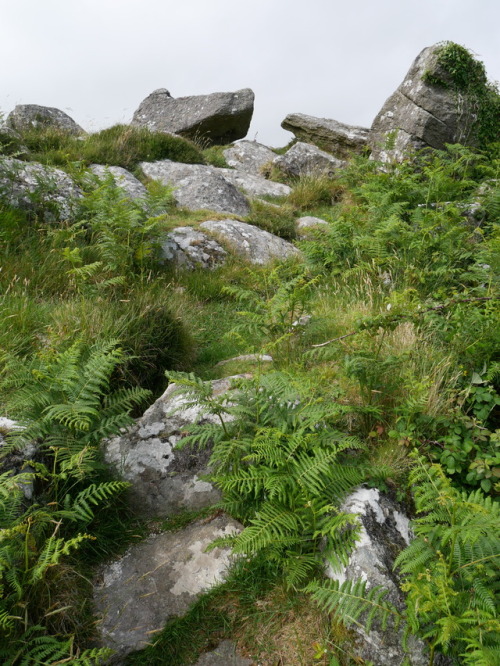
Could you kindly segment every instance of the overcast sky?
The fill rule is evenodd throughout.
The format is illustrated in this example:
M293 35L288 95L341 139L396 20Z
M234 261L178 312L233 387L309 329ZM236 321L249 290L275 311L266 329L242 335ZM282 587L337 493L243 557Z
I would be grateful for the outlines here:
M386 99L398 85L422 48L446 39L468 46L485 64L490 80L500 80L500 0L0 0L0 46L2 77L0 89L0 109L5 115L17 105L30 103L61 108L90 132L129 120L142 99L156 88L168 88L173 97L250 88L256 93L255 110L248 137L273 146L284 145L293 136L279 127L287 113L303 113L368 127Z

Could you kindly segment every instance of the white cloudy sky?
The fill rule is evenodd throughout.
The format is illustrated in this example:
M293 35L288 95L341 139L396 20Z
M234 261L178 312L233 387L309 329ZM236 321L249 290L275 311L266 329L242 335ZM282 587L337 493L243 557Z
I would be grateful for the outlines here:
M31 103L62 108L87 130L95 130L129 120L142 99L153 90L164 86L176 97L251 87L256 93L255 111L248 137L275 146L285 144L292 136L279 127L286 114L300 112L368 127L389 94L397 87L417 53L424 47L446 39L468 46L485 64L490 80L500 80L500 1L491 0L0 0L0 51L2 66L0 109L6 115L16 104Z

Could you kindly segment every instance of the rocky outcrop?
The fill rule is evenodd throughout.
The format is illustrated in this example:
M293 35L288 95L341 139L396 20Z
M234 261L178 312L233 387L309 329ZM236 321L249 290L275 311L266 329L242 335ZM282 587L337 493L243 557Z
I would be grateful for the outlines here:
M27 148L23 143L20 134L6 125L0 125L0 153L7 155L15 155L18 157L24 155L29 152Z
M105 180L107 177L111 176L116 186L122 189L126 197L133 200L140 199L144 199L147 195L147 191L144 185L132 174L127 170L118 166L109 166L94 164L89 167L91 172L101 180Z
M157 89L143 100L133 116L132 125L146 127L150 130L173 133L208 144L227 144L246 136L253 115L254 93L249 89L244 89L233 92L175 98L165 89Z
M399 552L409 545L411 537L409 519L396 504L380 493L378 489L359 488L351 494L340 508L341 512L358 515L361 522L361 531L354 550L351 554L347 567L340 573L328 569L327 574L330 578L340 581L362 579L368 582L369 588L379 585L387 589L389 593L387 599L401 610L404 606L404 601L397 576L393 570L394 561ZM354 630L358 639L354 651L356 655L376 666L399 665L407 662L413 666L428 666L428 657L424 643L411 636L408 639L408 655L402 650L403 631L390 626L384 630L376 621L368 635L362 627L356 626ZM409 662L404 661L408 656Z
M273 161L276 155L271 149L266 146L255 141L241 141L222 152L228 165L240 171L257 176L262 176L263 169Z
M122 558L102 568L94 585L94 602L98 616L97 629L101 645L115 650L115 660L119 660L132 651L143 649L154 640L155 634L162 630L168 620L184 614L192 603L204 592L223 580L231 563L230 550L223 548L215 548L207 553L206 549L215 539L231 535L241 530L241 525L227 516L219 516L209 521L202 521L192 524L181 531L154 535L142 542L131 547Z
M429 76L446 80L450 76L438 65L438 55L440 44L425 48L415 59L402 83L387 100L372 124L369 141L372 151L372 158L385 162L402 160L409 152L428 146L439 149L444 148L446 143L453 143L461 139L461 127L464 121L461 116L462 110L457 102L457 95L453 90L428 83Z
M179 449L174 448L185 432L187 426L194 423L220 423L216 417L205 413L200 406L187 407L185 398L176 392L176 384L171 384L160 398L122 435L111 439L103 444L105 461L124 479L131 483L131 502L137 512L146 516L164 516L184 510L195 510L212 504L220 499L220 494L211 484L201 478L208 470L207 464L211 454L210 446L200 449L189 446ZM212 389L215 396L229 391L233 377L212 381Z
M213 233L224 241L238 254L254 264L262 265L275 260L283 260L293 257L301 257L300 252L294 245L266 231L252 225L243 222L227 219L229 220L207 221L202 223L200 227Z
M224 177L227 181L243 191L249 198L257 198L265 196L276 197L282 197L287 196L291 193L292 189L288 186L284 184L271 181L259 176L234 169L219 168L215 170Z
M235 186L228 182L214 167L179 163L168 160L153 162L143 162L139 165L146 176L174 188L173 196L179 206L192 210L204 209L227 214L232 214L245 217L251 211L248 202Z
M305 230L312 228L316 228L319 226L328 226L328 222L320 218L315 217L311 216L304 216L297 219L296 224L296 228L298 232L302 232Z
M363 127L347 125L332 119L318 118L303 114L294 113L286 116L281 125L284 129L292 132L301 141L315 145L321 149L330 153L339 159L347 159L352 155L363 151L367 143L370 130Z
M10 205L40 216L46 221L51 222L67 219L73 216L77 202L83 195L81 190L66 173L59 169L32 162L27 163L13 158L0 158L0 197Z
M333 176L337 171L345 166L345 162L340 160L312 145L303 142L299 142L294 145L283 155L276 157L273 164L286 174L290 176Z
M161 259L167 261L173 261L178 267L188 269L201 268L212 269L223 264L226 258L227 254L220 244L212 238L205 234L191 227L176 227L161 242Z
M17 105L13 111L7 116L6 123L8 126L20 133L32 129L53 128L75 136L85 134L85 132L72 118L62 111L56 108L29 104L27 105Z

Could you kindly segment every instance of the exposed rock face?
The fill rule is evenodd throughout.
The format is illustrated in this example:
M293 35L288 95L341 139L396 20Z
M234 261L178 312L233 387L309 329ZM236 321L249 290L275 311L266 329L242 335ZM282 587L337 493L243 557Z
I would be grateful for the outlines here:
M209 166L185 164L164 160L152 163L144 162L140 164L141 168L145 175L166 185L171 185L174 189L174 197L178 205L191 210L204 209L246 217L250 211L249 205L245 197L214 168Z
M378 489L359 488L348 497L340 509L342 512L358 514L362 524L360 537L345 570L341 573L334 573L331 569L327 572L328 576L341 582L362 578L368 582L370 587L380 585L389 590L388 599L399 608L403 608L404 603L398 580L393 570L393 563L399 552L409 544L411 538L409 520L391 500L381 494ZM355 628L358 640L355 651L358 656L376 666L398 665L403 664L406 655L401 647L403 635L402 630L396 631L389 626L385 631L375 622L372 629L368 635L362 628ZM408 641L410 664L414 666L428 666L425 644L411 636Z
M21 132L35 128L43 128L48 127L60 130L72 135L80 135L86 133L72 118L62 111L55 108L29 104L27 105L17 105L13 111L7 117L6 124L16 131Z
M288 175L293 176L315 176L324 175L331 176L337 171L345 166L345 162L340 160L312 145L302 142L298 142L293 146L283 155L276 157L274 161L275 165Z
M209 652L202 655L195 664L194 666L252 666L253 662L249 659L240 656L237 652L236 645L231 641L226 640L221 642L217 648Z
M42 214L45 221L51 222L71 218L74 212L77 202L83 195L80 189L66 173L59 169L42 165L34 162L27 163L13 158L0 158L0 199L4 199L11 206L23 209L36 214Z
M200 227L209 230L227 242L235 252L254 264L265 264L274 260L283 260L293 257L298 257L302 255L297 248L289 242L255 226L243 222L227 219L229 220L209 221L203 222Z
M109 166L94 164L89 167L90 171L100 179L106 179L110 174L115 184L123 190L127 198L134 200L137 199L144 199L147 195L147 191L144 185L132 174L127 170L118 166Z
M147 516L163 516L184 510L195 510L212 504L220 499L220 494L212 485L199 477L209 472L207 467L211 452L208 447L201 450L191 447L175 450L175 446L180 439L187 425L195 423L220 423L215 417L204 413L199 406L185 407L185 399L180 394L174 395L177 385L171 384L162 395L127 432L104 443L104 459L126 480L132 483L131 501L138 513ZM218 395L230 390L232 377L212 381L213 394Z
M292 132L301 141L313 144L325 151L329 152L339 159L346 159L354 153L359 153L364 149L367 143L370 130L363 127L347 125L332 119L316 118L307 114L288 114L281 124L284 129Z
M437 62L438 44L426 48L418 55L400 86L387 100L372 124L369 141L372 151L372 157L385 162L392 161L401 161L409 151L429 146L438 149L444 148L446 143L465 142L461 134L463 122L460 116L461 110L454 92L441 86L431 85L421 80L425 72L447 81L448 76L439 66ZM389 147L385 147L388 137L392 137Z
M328 222L320 218L315 217L311 216L305 216L297 219L296 225L298 231L304 229L317 227L323 225L323 226L328 225Z
M168 261L173 261L181 268L193 269L197 267L211 269L223 264L226 258L227 254L220 244L212 238L205 234L191 227L176 227L161 241L161 258Z
M166 89L157 89L143 100L133 116L132 125L146 127L151 130L177 134L209 144L226 144L245 137L253 115L254 93L249 89L244 89L233 92L184 97L174 99Z
M269 148L261 144L254 141L241 141L222 152L229 166L241 171L257 176L261 176L263 168L274 160L276 154Z
M270 181L261 176L258 176L234 169L218 168L217 172L221 174L227 181L236 187L243 190L248 197L252 198L256 198L264 196L280 197L287 196L291 193L292 189L288 186L284 184Z
M209 522L197 522L178 532L172 532L155 535L136 545L132 546L122 558L102 568L99 578L94 587L94 600L99 618L97 626L101 645L116 650L116 661L133 651L142 649L153 641L157 632L161 630L169 619L183 615L198 596L223 579L231 563L229 549L216 548L207 553L206 549L214 539L240 532L241 525L227 516L219 516Z

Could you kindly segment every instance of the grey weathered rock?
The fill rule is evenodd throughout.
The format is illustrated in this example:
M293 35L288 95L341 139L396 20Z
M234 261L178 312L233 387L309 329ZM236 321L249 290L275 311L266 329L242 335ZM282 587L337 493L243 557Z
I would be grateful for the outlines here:
M206 143L227 144L246 136L253 115L254 93L249 88L232 92L174 98L164 89L157 89L143 100L133 116L132 124L153 130L177 134Z
M118 166L109 166L93 164L89 168L92 173L102 180L111 175L115 184L122 189L128 198L133 200L138 199L144 199L147 195L147 191L144 185L132 174L127 170Z
M208 230L227 242L235 252L254 264L265 264L273 260L283 260L293 257L300 257L301 253L294 245L266 231L241 221L229 220L207 221L202 223L200 227Z
M29 152L26 146L22 142L21 136L13 129L6 125L0 125L0 152L6 155L12 155L14 154L18 156L23 155Z
M202 655L194 665L195 666L252 666L253 662L250 659L242 657L238 654L236 645L231 641L225 640L220 643L217 648Z
M340 160L312 145L302 142L298 142L293 146L283 155L276 157L273 163L285 173L291 176L315 176L324 175L331 176L337 171L345 166L345 162Z
M287 196L293 191L290 187L284 184L275 182L268 180L263 177L243 172L235 169L217 168L216 171L226 179L230 183L236 187L244 191L246 195L252 198L256 198L264 196L279 197Z
M184 510L195 510L212 504L220 499L220 494L211 484L199 478L208 472L207 467L211 452L210 447L200 449L187 446L179 450L174 448L187 426L194 423L220 423L218 419L206 413L198 406L186 407L184 397L176 393L177 385L171 384L164 393L126 432L103 443L105 461L117 471L120 476L131 483L131 503L138 513L148 516L163 516ZM230 390L233 377L212 381L213 395L219 395Z
M304 236L308 229L321 227L322 226L328 226L328 222L320 218L315 217L311 216L303 216L305 217L298 218L296 222L296 227L299 237Z
M116 661L133 651L142 649L153 641L157 632L161 630L169 619L183 615L197 598L215 584L223 580L231 563L231 555L228 549L216 548L207 553L206 549L215 539L239 532L242 526L227 516L218 516L209 522L199 521L180 531L154 535L130 548L122 558L102 568L94 587L94 601L98 616L97 628L101 645L116 650Z
M153 162L142 162L140 166L145 175L166 185L171 185L174 189L174 197L178 205L193 210L205 209L223 213L245 216L249 213L250 209L246 198L213 167L201 165L195 165L179 163L168 160Z
M57 129L76 136L86 133L71 117L64 112L56 108L30 104L26 105L17 105L13 111L7 117L6 122L8 126L17 131L21 132L35 128L43 128L48 127Z
M255 141L243 140L223 151L224 156L228 165L238 170L257 176L262 176L262 169L273 161L276 155L271 149Z
M286 116L281 125L284 129L292 132L301 141L313 144L340 159L347 159L352 155L363 151L367 143L370 130L364 127L347 125L332 119L319 118L303 114L294 113Z
M371 129L369 143L372 148L372 158L386 162L391 161L401 161L409 151L428 146L439 149L444 148L446 143L467 143L468 121L457 99L457 95L451 90L441 86L431 85L423 80L424 72L446 81L450 76L438 65L437 56L440 44L425 48L415 59L402 83L388 99L374 120ZM386 142L390 136L390 143L386 148Z
M4 199L9 205L26 210L32 213L43 215L44 221L57 221L69 218L73 215L78 201L83 195L81 190L66 173L59 169L32 162L27 163L13 158L0 158L0 199Z
M401 610L405 604L399 586L399 581L393 570L393 563L399 552L409 544L411 537L409 519L394 503L376 489L360 488L350 494L340 509L342 512L358 514L362 525L360 536L346 568L340 574L330 568L326 571L328 576L341 582L361 578L368 582L369 588L380 585L389 591L388 600ZM354 650L356 655L376 666L398 665L403 664L406 654L402 648L403 631L389 626L385 631L375 622L369 634L359 627L354 628L358 641ZM408 640L409 656L411 666L428 666L428 657L424 643L410 636Z
M211 269L223 264L226 258L227 254L220 244L212 238L205 234L191 227L176 227L165 238L161 240L161 259L168 261L172 261L182 268L193 269L198 267Z
M244 354L229 359L223 360L218 362L215 367L220 367L230 363L273 363L273 357L269 355L265 354Z

